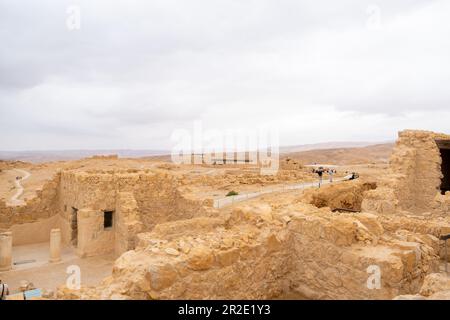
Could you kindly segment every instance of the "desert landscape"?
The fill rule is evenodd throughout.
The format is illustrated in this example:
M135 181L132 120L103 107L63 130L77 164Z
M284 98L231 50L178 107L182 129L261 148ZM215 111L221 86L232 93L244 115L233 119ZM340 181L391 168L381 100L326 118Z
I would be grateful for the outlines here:
M14 317L92 317L90 308L99 312L98 318L132 316L169 319L281 319L330 312L332 317L382 318L392 314L387 306L399 308L399 317L419 316L423 319L438 311L435 300L450 300L450 64L450 0L375 1L241 0L62 1L0 0L0 319L6 318L8 306Z
M399 133L397 143L352 148L320 149L280 154L280 170L274 175L261 175L256 164L175 164L161 157L121 158L116 155L102 155L77 160L34 163L18 161L1 161L0 200L0 277L9 285L12 299L25 290L42 290L42 299L170 299L450 299L450 278L446 271L446 237L450 233L449 150L450 136L426 131L405 130ZM69 279L68 269L78 267L81 279L75 288ZM317 167L336 171L332 178L326 172L319 186ZM370 279L374 269L380 273L379 283Z

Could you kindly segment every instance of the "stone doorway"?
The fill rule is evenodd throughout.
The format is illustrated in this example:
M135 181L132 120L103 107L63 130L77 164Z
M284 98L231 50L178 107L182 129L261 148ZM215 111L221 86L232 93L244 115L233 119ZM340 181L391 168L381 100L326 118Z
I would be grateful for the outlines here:
M73 207L72 206L71 221L70 219L71 233L71 244L75 247L77 247L78 243L78 218L77 220L78 213L78 209Z
M442 158L441 171L443 175L442 181L441 184L441 193L445 195L445 192L450 191L450 140L436 140L437 144L440 150L441 158Z

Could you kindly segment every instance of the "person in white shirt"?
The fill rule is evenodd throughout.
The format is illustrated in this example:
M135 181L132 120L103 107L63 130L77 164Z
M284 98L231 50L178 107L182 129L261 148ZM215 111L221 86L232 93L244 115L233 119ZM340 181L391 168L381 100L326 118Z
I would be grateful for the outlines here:
M335 171L334 169L330 169L328 170L329 176L329 182L332 183L333 181L333 176L335 172Z

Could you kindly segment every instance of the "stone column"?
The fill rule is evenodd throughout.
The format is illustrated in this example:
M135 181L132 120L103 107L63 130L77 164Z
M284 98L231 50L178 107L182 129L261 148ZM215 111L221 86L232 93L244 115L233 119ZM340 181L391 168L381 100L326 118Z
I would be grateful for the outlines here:
M7 271L12 269L12 232L5 232L0 234L0 271Z
M61 261L61 233L60 229L53 229L51 230L50 239L50 257L49 262L54 263Z

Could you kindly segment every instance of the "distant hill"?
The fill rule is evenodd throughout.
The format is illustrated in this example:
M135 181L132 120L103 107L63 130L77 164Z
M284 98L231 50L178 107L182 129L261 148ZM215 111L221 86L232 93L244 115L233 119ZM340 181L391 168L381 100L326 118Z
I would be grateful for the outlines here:
M343 148L321 149L312 150L297 152L285 153L281 155L282 159L288 157L296 160L303 164L312 164L316 163L321 164L333 164L338 165L353 164L384 163L388 162L394 146L394 143L386 143L384 144L372 145L363 147Z
M60 161L75 160L98 155L117 155L122 158L137 158L157 156L171 153L169 151L159 150L50 150L48 151L0 151L0 160L13 161L24 161L34 163L40 163L54 161Z
M280 147L280 153L291 153L307 151L314 150L333 149L350 148L357 148L392 143L391 141L377 142L370 142L359 141L355 142L329 142L312 144L308 144L292 146L288 146Z
M296 159L305 164L325 162L338 164L343 162L353 164L357 163L380 162L387 161L394 143L384 143L375 145L369 142L328 142L324 143L280 147L280 153L282 158L290 157ZM55 161L63 161L76 160L97 155L117 155L121 158L139 158L163 161L170 161L170 151L166 150L112 150L59 150L37 151L0 151L0 160L9 161L21 161L33 163L41 163Z
M8 161L0 160L0 172L3 170L7 170L11 169L24 167L30 164L25 162L19 161Z

